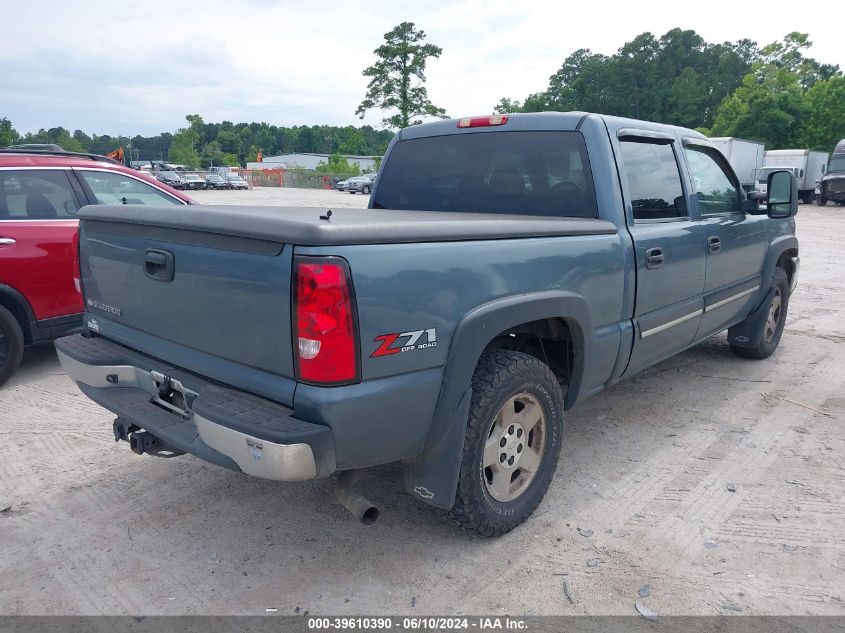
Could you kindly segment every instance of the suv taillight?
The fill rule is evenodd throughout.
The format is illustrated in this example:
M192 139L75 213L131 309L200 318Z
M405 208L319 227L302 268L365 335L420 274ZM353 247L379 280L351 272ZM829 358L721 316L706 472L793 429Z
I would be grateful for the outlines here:
M80 268L79 245L80 242L79 229L78 225L72 237L72 270L74 285L77 292L81 294L81 272Z
M294 262L294 340L297 363L297 380L324 385L334 385L351 383L359 380L358 361L358 345L355 309L348 265L345 260L337 257L295 257Z

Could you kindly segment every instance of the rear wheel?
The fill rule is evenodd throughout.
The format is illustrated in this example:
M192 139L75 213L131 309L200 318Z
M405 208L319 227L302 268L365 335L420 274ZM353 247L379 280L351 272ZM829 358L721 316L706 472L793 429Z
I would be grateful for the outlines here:
M782 335L788 310L789 282L786 272L782 268L776 267L772 279L772 286L774 293L767 309L767 319L761 324L762 332L756 347L743 347L730 345L732 352L739 356L756 359L763 359L768 357L776 350Z
M369 194L370 192L370 187L368 186L364 186L362 189L362 193L365 194Z
M0 385L4 384L11 376L19 366L23 356L24 338L20 325L12 313L0 305Z
M538 506L549 486L557 465L563 427L563 397L556 378L547 365L530 355L508 350L493 350L484 354L480 360L472 380L472 399L465 440L458 489L452 514L461 526L470 531L486 536L495 536L508 532L526 520Z

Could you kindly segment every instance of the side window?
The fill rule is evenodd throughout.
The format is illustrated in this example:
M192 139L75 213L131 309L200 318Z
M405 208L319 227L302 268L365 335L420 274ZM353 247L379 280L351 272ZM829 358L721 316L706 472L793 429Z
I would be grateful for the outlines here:
M686 147L685 151L695 192L702 215L742 213L742 198L735 181L711 152L718 151L695 147Z
M626 140L619 143L633 209L634 220L659 220L679 218L687 215L679 169L671 143L658 143L635 140Z
M64 219L75 218L79 205L72 189L65 170L44 170L0 170L0 220L5 219L15 220Z
M154 205L179 205L183 202L150 185L134 178L117 172L77 170L88 185L96 199L98 204L131 204Z

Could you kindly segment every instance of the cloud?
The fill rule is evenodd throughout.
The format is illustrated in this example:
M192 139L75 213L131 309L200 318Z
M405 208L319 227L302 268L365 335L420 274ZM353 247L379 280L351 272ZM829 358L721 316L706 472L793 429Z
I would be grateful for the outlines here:
M793 30L809 31L815 44L811 54L826 62L844 64L838 23L815 19L826 10L818 5L809 16L760 12L759 5L740 6L730 0L711 0L704 14L691 5L686 16L680 6L668 12L659 0L613 5L538 0L530 5L510 0L441 0L404 6L388 0L373 0L365 5L322 0L277 2L209 0L201 4L98 0L81 3L41 0L6 6L0 32L5 52L0 58L0 112L24 132L57 125L103 134L151 134L184 126L186 113L199 113L206 121L265 121L279 125L323 124L361 124L354 113L368 85L361 71L375 59L372 52L381 42L383 34L403 20L413 21L444 49L442 58L428 62L428 88L431 99L454 116L486 113L503 96L521 98L544 87L568 54L582 47L609 54L641 31L649 30L658 35L674 27L694 28L710 42L748 37L767 43ZM377 125L383 117L374 111L363 122Z

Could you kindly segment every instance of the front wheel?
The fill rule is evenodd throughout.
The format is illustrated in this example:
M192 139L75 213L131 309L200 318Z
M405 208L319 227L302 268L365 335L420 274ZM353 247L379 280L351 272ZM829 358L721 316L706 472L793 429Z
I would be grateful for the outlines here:
M818 206L826 206L828 201L828 199L822 195L820 195L816 198L816 202Z
M733 353L739 356L756 359L763 359L769 357L777 348L782 335L788 310L789 288L789 279L783 268L777 267L773 273L772 286L774 292L767 308L766 319L758 326L763 330L760 334L758 344L754 347L742 347L731 344L730 348Z
M0 385L4 384L18 368L22 359L24 346L24 337L19 323L12 313L0 305Z
M496 536L510 531L526 520L540 503L554 476L560 450L563 427L563 397L556 378L547 365L531 355L507 350L492 350L483 354L472 378L472 396L455 504L451 514L464 529L486 536Z

